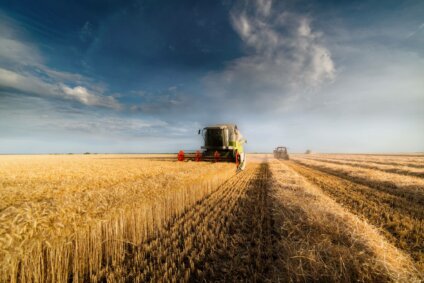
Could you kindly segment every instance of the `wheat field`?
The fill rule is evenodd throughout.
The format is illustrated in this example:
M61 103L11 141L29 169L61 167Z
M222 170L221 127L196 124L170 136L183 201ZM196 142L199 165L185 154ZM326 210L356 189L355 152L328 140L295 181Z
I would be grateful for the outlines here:
M233 163L177 162L174 155L97 155L44 155L0 156L0 282L265 282L307 282L311 281L334 282L420 282L424 277L424 229L423 225L424 189L424 156L336 155L292 155L290 161L275 160L269 155L248 155L249 164L245 171L237 173Z

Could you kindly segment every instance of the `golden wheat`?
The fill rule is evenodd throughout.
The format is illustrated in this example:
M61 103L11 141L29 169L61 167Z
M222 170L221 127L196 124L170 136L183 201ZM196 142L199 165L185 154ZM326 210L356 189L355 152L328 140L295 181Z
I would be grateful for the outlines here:
M215 164L186 162L156 161L134 156L117 156L97 155L95 156L37 156L1 157L0 174L0 220L0 281L43 282L65 282L71 278L75 282L84 281L105 266L114 265L122 261L125 256L125 243L139 243L160 229L164 223L210 193L235 172L234 166L227 164Z

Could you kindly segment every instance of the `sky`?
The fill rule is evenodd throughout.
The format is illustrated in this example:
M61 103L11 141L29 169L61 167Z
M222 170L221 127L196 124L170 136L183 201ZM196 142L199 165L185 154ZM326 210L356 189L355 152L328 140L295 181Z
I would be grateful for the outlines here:
M307 149L317 152L375 153L392 152L424 152L424 1L293 1L252 0L240 1L221 0L213 1L94 0L60 1L2 0L0 4L0 153L79 153L84 152L117 153L171 152L200 149L202 138L196 134L199 128L218 123L236 123L248 142L246 149L250 152L269 152L278 145L286 145L291 152L303 152Z

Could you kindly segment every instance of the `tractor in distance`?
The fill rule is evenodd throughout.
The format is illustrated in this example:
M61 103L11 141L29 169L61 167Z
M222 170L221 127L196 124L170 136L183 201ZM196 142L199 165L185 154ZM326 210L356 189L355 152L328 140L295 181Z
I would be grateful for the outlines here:
M246 156L243 145L247 142L240 132L235 124L218 124L212 125L199 130L198 134L203 136L204 144L201 148L201 151L197 150L195 154L185 154L183 150L178 153L178 160L182 161L186 159L198 161L213 161L217 162L222 161L232 162L236 163L238 170L243 170L246 165Z
M287 148L282 146L278 146L273 152L274 158L279 159L289 160L289 156L288 153Z

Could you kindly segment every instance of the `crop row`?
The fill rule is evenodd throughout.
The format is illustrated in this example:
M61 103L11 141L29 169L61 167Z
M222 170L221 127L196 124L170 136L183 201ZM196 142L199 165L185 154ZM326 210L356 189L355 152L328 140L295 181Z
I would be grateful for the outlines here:
M320 161L295 157L293 160L303 165L322 171L368 186L372 187L378 190L386 192L390 194L404 198L411 203L415 203L420 205L424 205L424 179L416 177L384 172L372 169L361 168L349 165L333 164Z
M318 159L329 159L343 161L348 161L368 163L375 164L386 165L390 165L398 167L424 168L424 155L417 156L399 155L395 156L389 155L369 155L347 154L314 154L310 155L302 154L296 154L296 156L300 157Z
M411 255L420 269L424 271L424 242L421 240L424 233L424 208L422 204L410 201L395 194L362 184L355 183L349 178L341 178L336 175L329 174L324 169L322 172L320 167L302 165L298 163L289 163L288 165L294 170L305 177L307 180L316 185L342 205L354 213L363 217L382 231L386 237L398 247Z
M330 158L302 157L305 159L314 160L334 164L346 165L351 166L369 169L377 170L390 173L394 173L403 175L407 175L419 177L424 178L424 168L416 168L410 167L403 165L396 165L396 166L384 164L378 164L368 161L354 161L349 159L345 160L341 159Z

